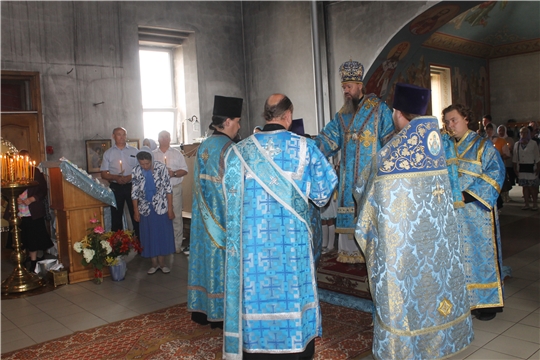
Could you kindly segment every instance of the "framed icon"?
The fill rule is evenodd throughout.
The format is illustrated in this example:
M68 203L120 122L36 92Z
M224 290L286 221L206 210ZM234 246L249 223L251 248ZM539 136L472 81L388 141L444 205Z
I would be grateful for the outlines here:
M100 172L101 165L105 151L111 147L111 139L97 139L93 140L86 140L85 143L86 147L87 169L87 173L93 173Z

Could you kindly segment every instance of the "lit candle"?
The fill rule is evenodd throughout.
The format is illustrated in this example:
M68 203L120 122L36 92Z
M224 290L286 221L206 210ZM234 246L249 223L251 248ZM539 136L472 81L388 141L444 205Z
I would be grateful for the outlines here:
M121 172L122 174L123 170L122 160L119 161L120 165L120 174Z
M167 158L168 157L164 156L164 162L167 167Z

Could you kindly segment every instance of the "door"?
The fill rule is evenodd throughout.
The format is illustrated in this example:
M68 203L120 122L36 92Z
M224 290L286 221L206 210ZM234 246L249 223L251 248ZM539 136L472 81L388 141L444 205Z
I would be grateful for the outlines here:
M45 160L45 143L43 137L43 122L42 118L39 73L35 72L1 71L1 102L2 106L1 111L1 132L2 138L11 142L18 150L25 149L29 151L31 159L39 163Z

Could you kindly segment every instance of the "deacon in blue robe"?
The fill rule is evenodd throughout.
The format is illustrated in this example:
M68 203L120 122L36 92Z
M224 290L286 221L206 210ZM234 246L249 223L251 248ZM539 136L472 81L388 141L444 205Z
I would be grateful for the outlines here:
M227 166L223 182L227 201L227 238L224 343L224 355L226 359L256 358L262 354L291 354L314 353L314 338L322 335L321 316L318 298L314 261L309 199L320 208L329 200L338 179L332 166L318 149L314 141L288 131L292 117L292 104L286 96L275 93L264 104L267 123L262 131L231 147L226 159Z
M454 199L442 140L437 119L433 117L414 115L425 113L429 98L429 90L407 84L397 83L394 97L394 119L397 129L402 129L388 144L383 147L361 175L355 189L355 197L358 202L359 211L355 237L366 258L370 289L374 304L373 356L377 359L439 359L463 350L474 339L465 279L465 273L457 222L454 210Z
M453 133L457 158L459 163L459 181L465 206L457 210L458 220L458 229L464 243L463 250L469 300L474 315L480 320L490 320L494 318L497 312L501 312L504 305L503 294L503 282L501 278L502 260L501 243L496 203L505 177L505 168L504 163L500 155L489 139L483 138L467 128L472 115L468 108L459 104L449 106L443 112L445 121Z
M209 321L213 327L222 327L224 315L224 278L226 234L225 227L225 200L222 185L222 180L224 173L224 157L226 152L232 144L240 128L239 124L242 108L242 99L217 96L215 98L211 128L214 129L214 133L202 142L197 151L197 157L194 167L194 176L190 241L190 256L188 270L188 288L187 305L188 311L192 313L192 320L205 326Z
M352 236L355 228L355 214L357 210L353 196L353 189L359 175L372 158L394 133L394 126L392 120L392 113L388 106L373 94L365 94L362 82L363 65L356 61L348 61L340 66L340 72L345 101L344 105L331 121L323 129L316 139L317 144L322 152L328 157L336 155L341 149L338 195L337 223L335 232L339 234L338 251L337 261L347 263L356 263L365 262Z

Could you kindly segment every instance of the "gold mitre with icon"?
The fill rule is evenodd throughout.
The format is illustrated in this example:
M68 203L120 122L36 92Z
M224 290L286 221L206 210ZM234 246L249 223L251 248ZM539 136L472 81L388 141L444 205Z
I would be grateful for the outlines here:
M340 66L339 71L342 83L353 82L362 83L363 79L363 75L364 69L363 65L360 62L351 60L344 63Z

